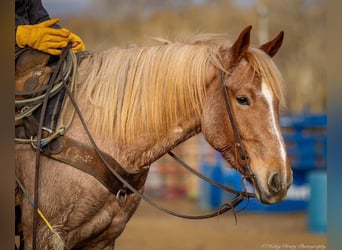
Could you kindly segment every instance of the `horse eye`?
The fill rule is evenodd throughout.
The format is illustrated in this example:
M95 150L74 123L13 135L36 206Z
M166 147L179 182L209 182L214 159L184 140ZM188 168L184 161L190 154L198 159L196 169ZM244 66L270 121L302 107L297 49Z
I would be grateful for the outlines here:
M241 105L250 105L250 102L248 98L244 96L240 96L236 98L237 102Z

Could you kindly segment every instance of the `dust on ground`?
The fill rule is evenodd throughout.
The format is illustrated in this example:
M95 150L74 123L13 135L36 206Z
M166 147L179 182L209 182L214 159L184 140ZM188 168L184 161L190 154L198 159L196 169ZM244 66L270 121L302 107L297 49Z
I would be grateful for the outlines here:
M327 249L327 238L325 234L313 234L308 231L306 214L301 212L299 213L260 213L242 212L238 214L236 226L233 214L231 213L215 218L203 220L187 220L174 217L163 213L143 202L141 202L140 206L123 233L116 241L116 250L203 250L217 250L240 249L244 250L265 249L308 249L312 250L321 249ZM157 201L163 206L176 211L190 214L199 213L196 208L196 202L188 199L178 199L173 201Z

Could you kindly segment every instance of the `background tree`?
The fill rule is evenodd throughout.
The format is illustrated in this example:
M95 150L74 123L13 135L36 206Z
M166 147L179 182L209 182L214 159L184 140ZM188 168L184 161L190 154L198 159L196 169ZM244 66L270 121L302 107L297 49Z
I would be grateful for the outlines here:
M274 59L283 74L287 87L287 112L299 112L303 110L310 112L321 112L326 110L326 0L246 0L242 1L224 0L132 0L128 1L122 0L98 0L92 2L92 6L86 11L77 15L63 17L63 25L77 31L86 43L87 49L92 51L101 50L117 46L126 46L130 44L145 44L151 42L151 37L182 38L191 36L200 33L224 33L233 38L247 25L252 24L253 28L252 43L256 46L260 45L261 35L272 39L281 29L286 33L283 47Z

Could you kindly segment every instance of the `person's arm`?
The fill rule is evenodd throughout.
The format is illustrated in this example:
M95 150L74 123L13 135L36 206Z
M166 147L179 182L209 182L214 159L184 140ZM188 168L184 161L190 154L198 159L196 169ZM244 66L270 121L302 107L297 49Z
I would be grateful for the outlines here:
M19 25L37 24L44 21L51 19L48 13L40 0L16 0L15 3L15 24L16 28ZM56 24L51 27L60 28L62 28L57 24Z
M51 19L48 13L40 0L16 0L16 51L27 46L53 55L61 55L61 49L65 47L70 42L72 42L72 50L77 51L84 50L85 47L82 41L79 37L68 30L60 27L57 23L60 19Z
M53 55L61 55L61 49L67 46L68 43L71 42L71 32L65 28L58 29L51 27L60 20L57 18L54 19L50 19L37 24L31 25L18 25L16 32L16 44L21 48L28 47Z
M32 20L30 20L30 23L39 23L46 20L50 19L49 15L45 8L44 8L42 3L41 0L31 0L31 8L30 12L35 14L32 15ZM85 50L85 46L83 42L79 36L71 32L70 34L70 38L72 43L72 50L74 51L78 51ZM51 27L57 28L61 28L58 24L55 24Z
M51 19L48 13L45 8L44 8L42 3L41 0L30 0L29 13L30 13L29 17L30 21L29 19L30 24L37 24L47 20ZM55 24L51 27L58 28L62 28L57 24Z
M34 26L34 25L50 20L50 16L46 10L43 6L41 0L15 0L15 29L16 39L15 50L16 52L23 48L27 46L49 53L47 49L43 49L38 46L43 39L40 37L34 37L40 35L44 35L46 32L46 30L42 30L43 27ZM53 28L60 29L60 26L55 22L50 26ZM18 32L18 26L19 28L19 35ZM54 53L60 54L58 52ZM69 34L66 35L69 36Z

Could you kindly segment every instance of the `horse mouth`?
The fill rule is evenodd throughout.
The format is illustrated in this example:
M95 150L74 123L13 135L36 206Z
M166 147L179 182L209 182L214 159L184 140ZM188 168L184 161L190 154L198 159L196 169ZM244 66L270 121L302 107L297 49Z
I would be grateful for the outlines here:
M288 188L283 189L280 191L276 193L272 194L267 190L262 188L257 179L258 178L255 178L253 183L250 184L253 185L255 194L257 199L262 203L268 205L275 204L281 202L286 196L286 195Z

